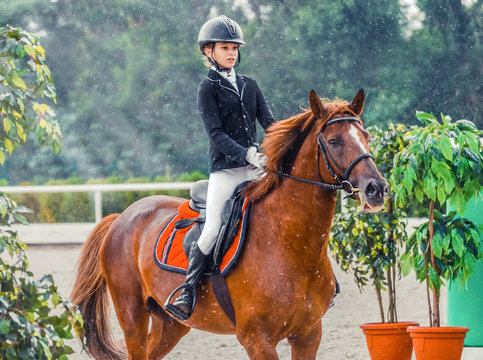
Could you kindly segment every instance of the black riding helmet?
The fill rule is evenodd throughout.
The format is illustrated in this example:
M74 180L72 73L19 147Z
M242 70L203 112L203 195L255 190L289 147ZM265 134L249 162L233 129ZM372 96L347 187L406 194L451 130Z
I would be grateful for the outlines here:
M243 37L243 33L238 23L222 14L221 16L216 17L209 20L201 27L198 38L198 45L202 53L205 55L204 49L206 45L213 44L212 47L217 42L222 42L235 43L241 45L245 45ZM209 59L218 69L219 65L211 59ZM240 52L237 64L240 62Z

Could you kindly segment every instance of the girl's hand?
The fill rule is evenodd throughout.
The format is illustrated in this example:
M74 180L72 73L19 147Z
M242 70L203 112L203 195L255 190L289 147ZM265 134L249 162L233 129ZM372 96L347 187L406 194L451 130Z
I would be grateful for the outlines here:
M248 162L258 168L263 169L265 168L267 161L267 156L262 153L258 152L256 147L254 146L250 146L247 151L246 158L247 162Z

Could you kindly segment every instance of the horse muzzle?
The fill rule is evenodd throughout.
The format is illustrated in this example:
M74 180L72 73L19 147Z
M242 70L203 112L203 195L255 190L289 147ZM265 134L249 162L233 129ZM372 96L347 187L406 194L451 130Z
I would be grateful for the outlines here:
M385 198L388 193L388 189L386 180L382 178L377 179L369 179L361 181L359 185L359 195L361 202L361 207L364 212L376 212L382 210L384 203Z

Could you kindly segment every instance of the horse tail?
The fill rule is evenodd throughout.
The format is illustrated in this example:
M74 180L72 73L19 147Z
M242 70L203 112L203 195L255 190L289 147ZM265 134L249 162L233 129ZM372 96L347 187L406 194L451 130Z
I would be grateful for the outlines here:
M110 301L106 281L103 276L99 256L99 252L104 238L110 226L120 214L112 214L102 219L89 236L83 247L82 253L78 263L78 272L71 295L72 302L77 305L84 319L84 336L86 352L96 359L109 359L116 360L125 358L125 351L118 346L112 336L110 326L109 313Z

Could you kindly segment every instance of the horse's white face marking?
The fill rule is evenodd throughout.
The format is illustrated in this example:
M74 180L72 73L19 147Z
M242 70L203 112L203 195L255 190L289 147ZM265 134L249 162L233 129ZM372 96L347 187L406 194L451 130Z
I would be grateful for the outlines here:
M356 126L357 125L351 124L350 127L349 134L353 137L360 148L362 153L368 152L367 151L362 140L361 135Z

